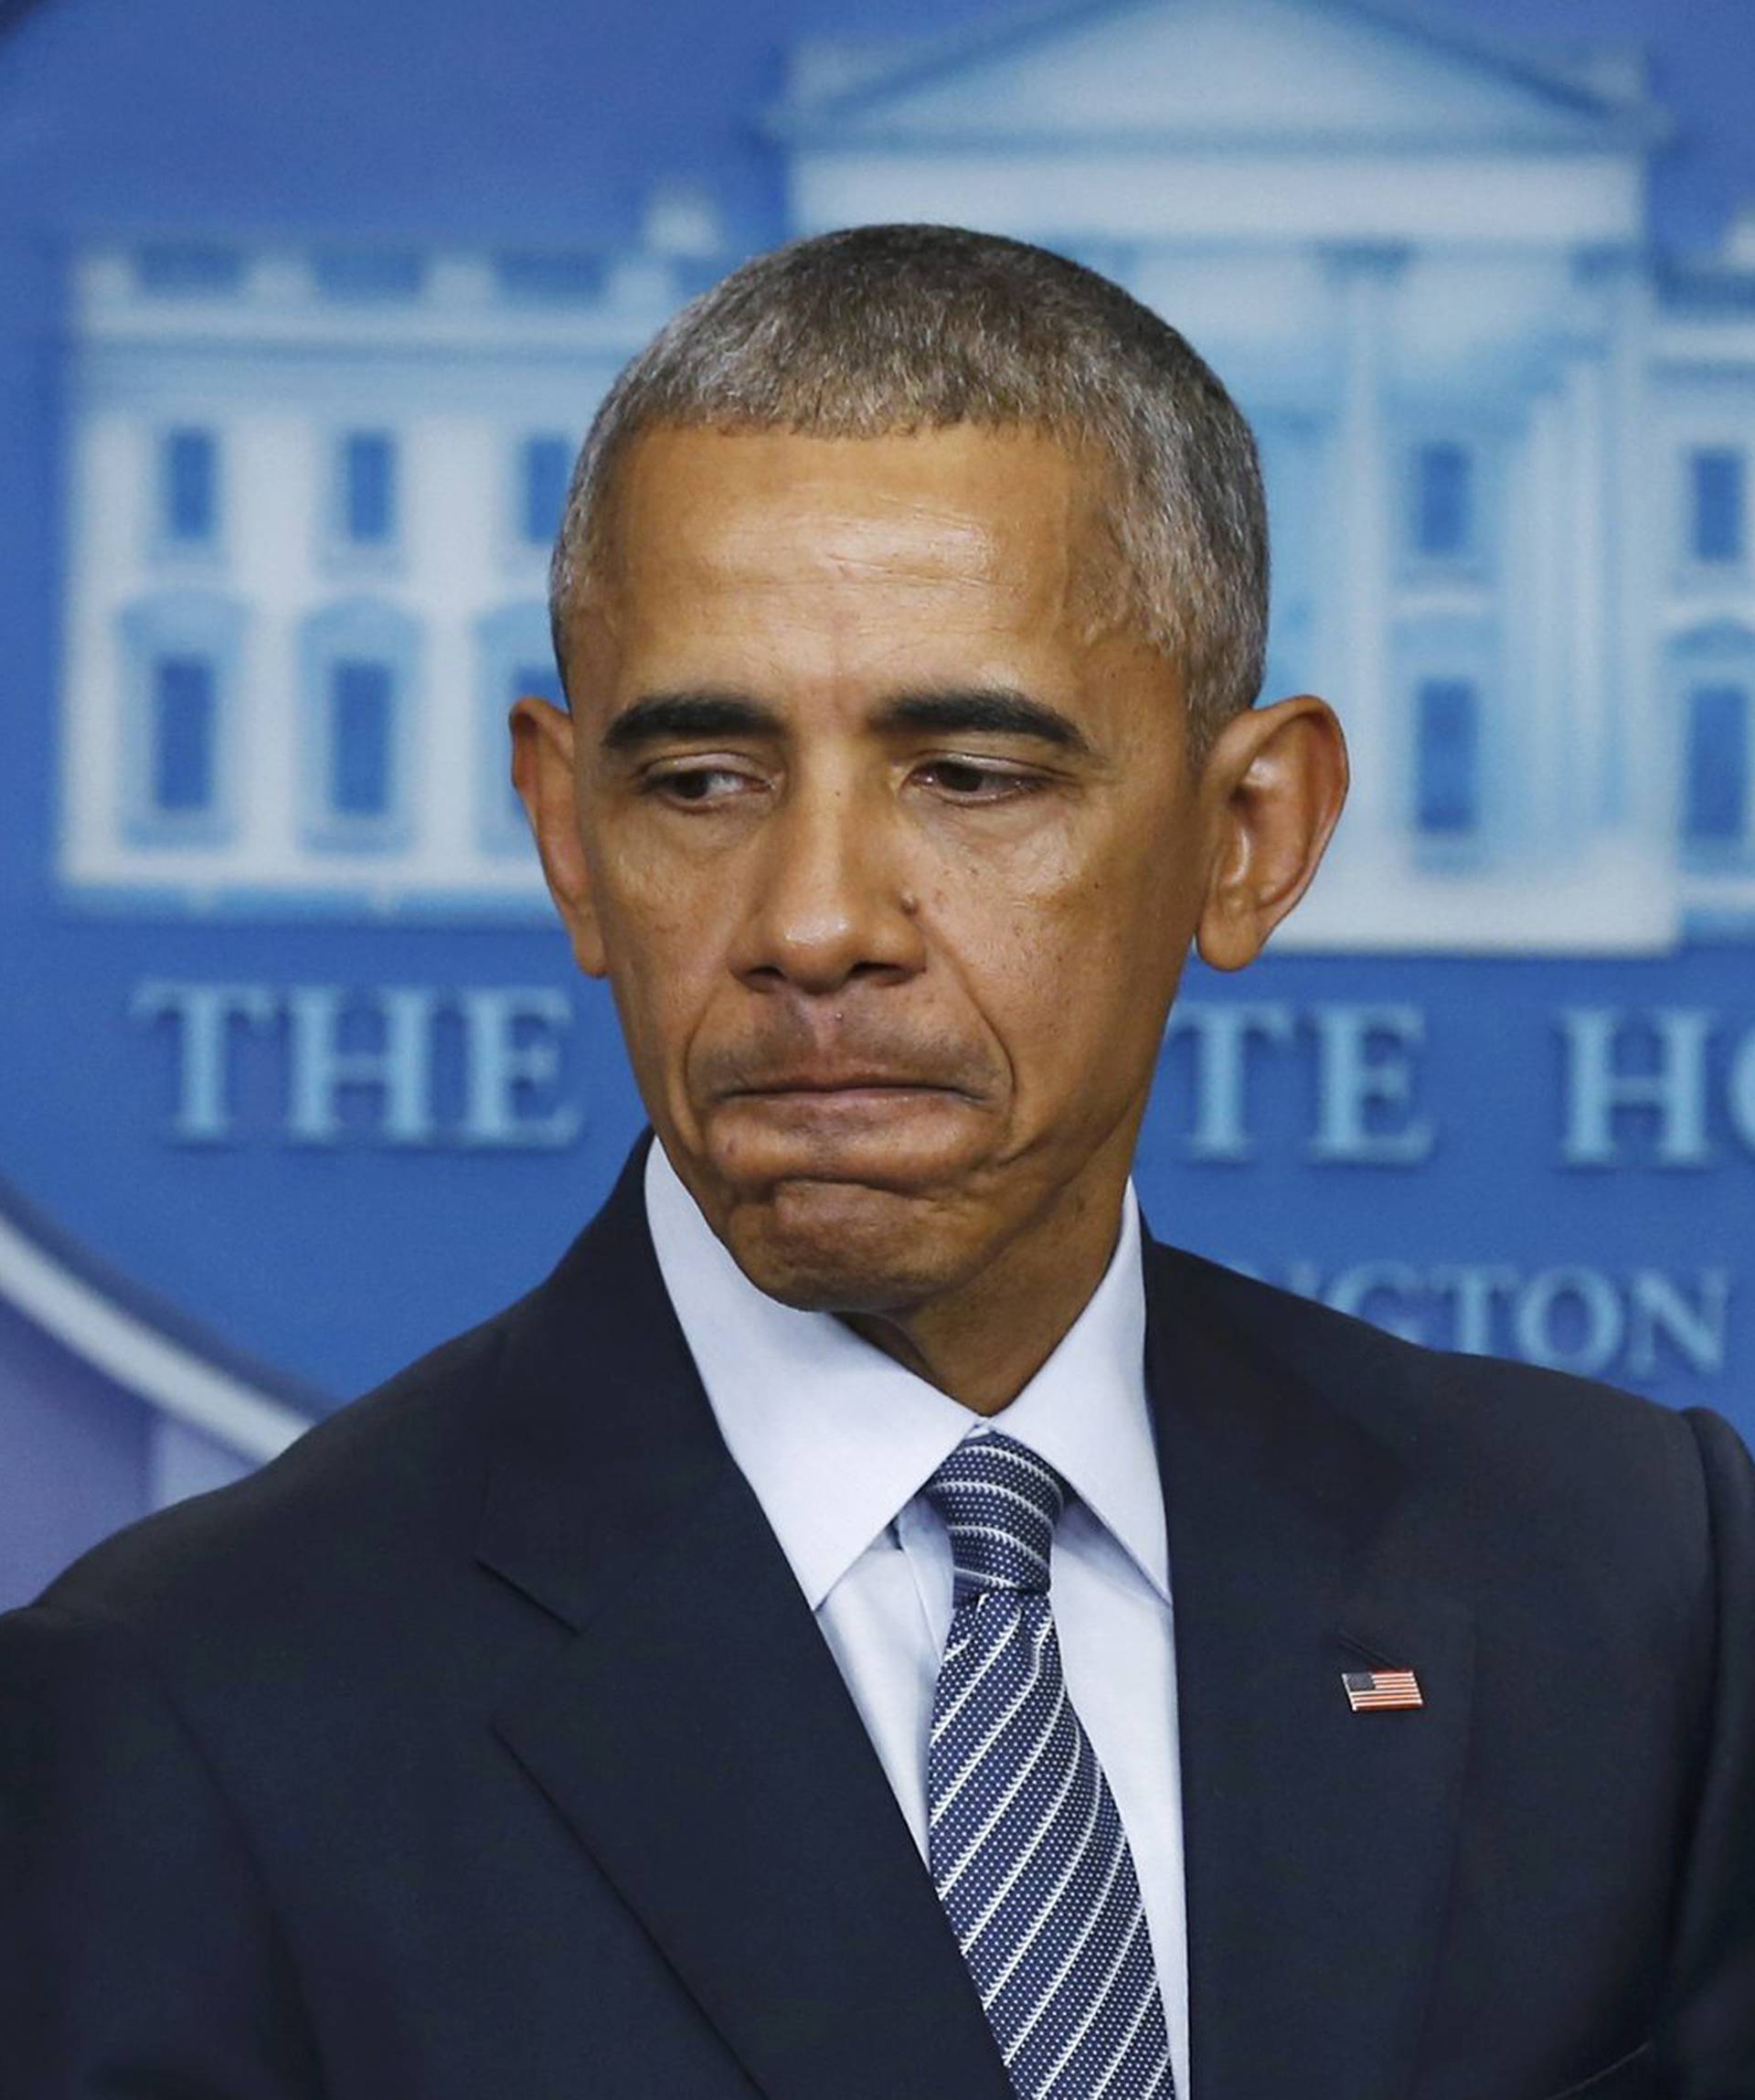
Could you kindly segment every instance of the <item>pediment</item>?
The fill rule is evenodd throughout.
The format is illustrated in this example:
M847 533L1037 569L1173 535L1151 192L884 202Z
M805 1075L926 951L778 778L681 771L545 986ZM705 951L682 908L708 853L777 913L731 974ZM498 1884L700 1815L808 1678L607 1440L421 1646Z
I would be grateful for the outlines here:
M1157 144L1343 147L1400 144L1441 150L1474 147L1627 148L1655 137L1662 124L1636 83L1543 64L1462 30L1440 30L1393 7L1352 0L1065 0L1061 4L897 52L818 47L803 52L776 127L801 143L828 147L968 145L1026 142L1044 147L1135 141Z

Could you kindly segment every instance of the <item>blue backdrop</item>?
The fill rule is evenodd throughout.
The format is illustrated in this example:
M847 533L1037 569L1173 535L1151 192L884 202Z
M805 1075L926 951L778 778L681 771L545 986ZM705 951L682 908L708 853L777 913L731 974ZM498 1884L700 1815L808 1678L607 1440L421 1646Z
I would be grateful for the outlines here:
M312 1418L528 1285L596 1204L640 1121L605 997L572 979L504 781L503 716L512 692L545 678L541 561L565 464L609 376L681 299L755 248L853 219L950 217L1045 240L1111 270L1184 326L1236 389L1261 432L1277 538L1272 688L1325 690L1350 726L1360 783L1344 847L1274 956L1237 981L1195 972L1167 1043L1139 1176L1157 1231L1431 1342L1571 1366L1755 1425L1755 532L1748 481L1755 429L1755 149L1746 121L1755 19L1732 1L1537 0L1414 11L1347 0L1072 0L1018 15L985 0L554 8L515 0L274 9L249 0L46 0L0 13L0 607L9 649L0 729L0 1605L116 1522L257 1463Z

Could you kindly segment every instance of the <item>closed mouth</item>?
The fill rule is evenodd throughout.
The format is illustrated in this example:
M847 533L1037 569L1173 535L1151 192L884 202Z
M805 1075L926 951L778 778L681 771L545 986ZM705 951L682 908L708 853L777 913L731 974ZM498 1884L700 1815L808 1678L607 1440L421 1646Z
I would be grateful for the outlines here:
M963 1090L937 1082L888 1075L852 1074L827 1079L817 1077L788 1077L733 1089L726 1098L763 1098L801 1095L832 1095L848 1093L929 1093L963 1095Z

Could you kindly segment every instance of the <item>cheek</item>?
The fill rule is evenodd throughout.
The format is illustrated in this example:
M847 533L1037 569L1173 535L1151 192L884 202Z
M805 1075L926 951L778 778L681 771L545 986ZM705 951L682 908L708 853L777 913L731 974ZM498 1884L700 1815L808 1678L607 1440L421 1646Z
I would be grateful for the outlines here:
M606 795L595 812L586 836L586 852L592 898L613 968L647 972L688 971L714 939L717 917L726 911L732 890L713 865L678 848L644 806L622 807Z
M1190 877L1174 839L1138 826L1120 830L1097 851L1089 838L1035 838L1025 852L974 860L937 887L938 923L946 955L1009 1056L1020 1094L1043 1107L1081 1092L1096 1099L1130 1094L1154 1065L1157 1043L1193 931Z
M592 855L591 878L595 913L615 999L635 1069L644 1074L679 1056L719 975L720 944L710 913L724 899L689 880L681 869L611 852Z

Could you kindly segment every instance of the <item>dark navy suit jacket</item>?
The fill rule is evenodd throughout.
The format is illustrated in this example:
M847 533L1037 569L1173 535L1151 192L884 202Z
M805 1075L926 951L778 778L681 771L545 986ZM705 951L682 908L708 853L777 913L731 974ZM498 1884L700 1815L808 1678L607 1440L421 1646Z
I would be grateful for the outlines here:
M0 2092L6 2100L1005 2100L1005 2078L932 1887L830 1654L752 1494L727 1455L662 1286L646 1232L636 1160L604 1211L534 1295L324 1423L250 1480L160 1514L98 1548L0 1628ZM1434 1355L1166 1248L1147 1247L1148 1367L1174 1563L1186 1829L1194 2100L1748 2099L1755 2094L1755 1471L1727 1425L1527 1369ZM1421 1711L1352 1712L1341 1674L1378 1663L1418 1671Z

